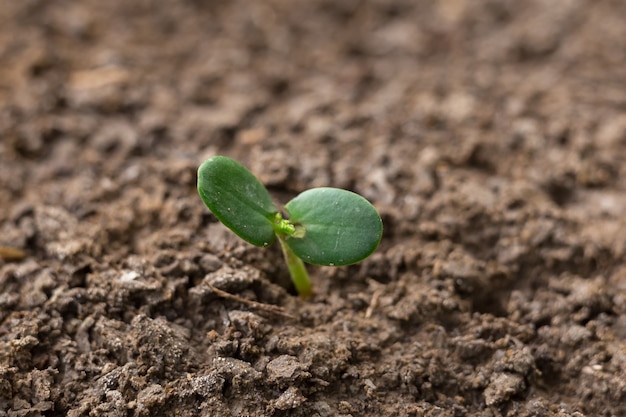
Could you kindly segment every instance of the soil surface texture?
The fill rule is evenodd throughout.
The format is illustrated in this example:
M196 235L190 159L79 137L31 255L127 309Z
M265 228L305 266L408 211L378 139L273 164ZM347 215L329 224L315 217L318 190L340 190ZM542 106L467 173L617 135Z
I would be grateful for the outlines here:
M626 1L617 0L420 0L270 0L266 1L154 0L0 0L0 417L71 416L626 416ZM203 160L218 153L237 159L258 176L281 205L309 187L332 186L359 192L376 206L384 220L384 236L377 251L362 263L340 268L308 266L316 294L306 302L295 296L279 247L258 248L243 242L216 220L196 194L196 170Z

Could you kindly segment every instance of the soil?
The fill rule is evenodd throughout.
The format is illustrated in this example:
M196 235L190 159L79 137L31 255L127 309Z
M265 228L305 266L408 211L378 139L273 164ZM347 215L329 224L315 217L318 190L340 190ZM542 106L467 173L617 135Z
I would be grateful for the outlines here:
M0 0L0 416L626 416L626 45L626 2L615 0L462 1L358 0L245 1ZM196 169L203 160L218 153L238 159L260 177L280 203L313 186L333 186L360 192L379 209L386 229L378 251L362 263L346 267L308 267L317 293L305 302L294 295L279 248L261 249L243 242L217 222L196 194Z

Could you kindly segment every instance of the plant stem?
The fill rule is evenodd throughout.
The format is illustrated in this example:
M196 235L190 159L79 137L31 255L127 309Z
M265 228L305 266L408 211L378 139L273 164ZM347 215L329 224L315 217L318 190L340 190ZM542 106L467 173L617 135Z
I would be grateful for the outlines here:
M284 240L285 238L278 234L278 239L280 243L291 277L293 283L297 291L301 298L305 299L311 296L313 292L311 283L305 266L303 262L287 245Z

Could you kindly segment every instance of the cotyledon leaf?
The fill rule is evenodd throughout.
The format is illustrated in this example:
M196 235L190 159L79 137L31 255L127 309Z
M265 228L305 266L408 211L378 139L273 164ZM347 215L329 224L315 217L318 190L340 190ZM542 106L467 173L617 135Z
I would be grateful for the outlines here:
M370 255L376 248L381 240L383 227L381 218L375 208L363 197L350 191L333 188L322 187L308 190L298 195L285 206L291 222L304 228L304 238L288 237L285 242L297 256L306 262L321 265L345 265L358 262Z
M227 157L221 156L215 156L205 161L198 169L198 192L204 203L219 220L241 238L256 246L267 246L273 243L276 238L273 227L273 221L278 211L273 203L267 190L249 170L239 163Z

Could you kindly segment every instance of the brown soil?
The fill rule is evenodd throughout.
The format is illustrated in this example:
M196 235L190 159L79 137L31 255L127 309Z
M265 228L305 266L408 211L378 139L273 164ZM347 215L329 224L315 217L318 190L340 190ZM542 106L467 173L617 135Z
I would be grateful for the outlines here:
M626 416L626 51L626 2L618 0L446 1L372 0L230 1L0 0L0 416ZM317 294L305 303L293 295L279 249L250 247L220 225L202 204L195 189L197 166L215 153L239 159L264 181L279 202L315 185L341 187L361 193L380 210L386 230L378 252L359 265L339 268L310 267Z

